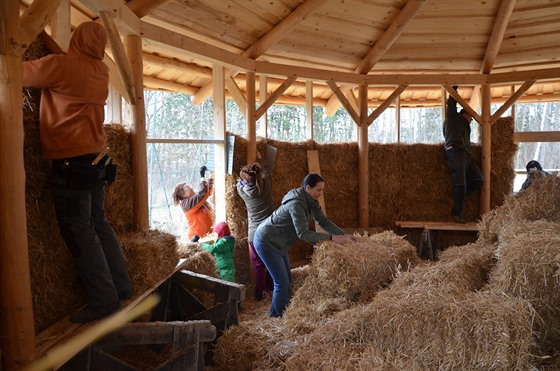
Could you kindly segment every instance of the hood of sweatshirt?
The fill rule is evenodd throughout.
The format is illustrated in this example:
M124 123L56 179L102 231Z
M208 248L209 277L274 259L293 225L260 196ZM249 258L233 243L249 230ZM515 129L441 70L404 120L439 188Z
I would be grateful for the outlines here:
M94 22L84 22L78 26L72 35L68 51L68 55L83 55L94 58L99 60L103 60L105 48L107 44L107 34L103 26Z

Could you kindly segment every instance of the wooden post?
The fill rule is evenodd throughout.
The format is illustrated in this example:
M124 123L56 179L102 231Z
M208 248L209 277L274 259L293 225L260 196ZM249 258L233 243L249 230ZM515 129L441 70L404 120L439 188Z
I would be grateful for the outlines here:
M306 140L313 140L313 127L314 123L313 110L313 83L311 80L307 80L306 83Z
M396 143L400 143L401 133L401 99L400 94L397 98L396 103L396 110L395 117L396 115L397 133Z
M490 206L491 196L490 192L491 186L491 128L492 126L490 121L491 113L491 86L485 83L482 87L482 135L482 172L484 179L481 192L480 205L480 210L481 216L490 210Z
M358 181L359 185L359 227L364 228L369 228L369 152L368 129L367 118L368 120L368 96L367 98L368 88L367 84L363 84L359 86L360 117L358 137L359 161L359 166L358 173L359 177Z
M266 75L259 75L259 101L261 105L267 100L268 96L267 82L268 82ZM258 133L262 138L267 138L268 128L268 121L267 114L265 113L259 118L260 128Z
M0 5L0 49L0 173L2 177L0 184L0 204L2 208L0 219L0 318L2 361L2 370L18 370L33 361L35 354L35 338L29 263L26 216L24 154L24 137L22 108L21 57L19 0L3 0Z
M215 165L214 180L214 196L216 201L215 210L216 222L221 221L226 221L226 208L225 201L226 197L225 182L226 166L225 168L227 154L225 150L226 128L225 99L225 72L223 67L215 64L212 69L213 73L213 101L214 123L214 138L218 140L222 140L222 144L214 144L214 161Z
M247 146L247 163L252 163L256 161L256 154L257 150L256 145L256 130L255 109L256 105L255 82L255 73L249 70L246 74L247 114L247 137L248 141Z
M134 35L127 35L124 40L127 54L131 68L132 74L134 81L134 94L136 104L132 104L132 111L133 121L131 133L131 151L133 166L133 172L135 180L134 201L135 221L139 230L145 231L149 229L148 198L147 175L146 127L145 116L145 109L143 89L142 45L141 37Z

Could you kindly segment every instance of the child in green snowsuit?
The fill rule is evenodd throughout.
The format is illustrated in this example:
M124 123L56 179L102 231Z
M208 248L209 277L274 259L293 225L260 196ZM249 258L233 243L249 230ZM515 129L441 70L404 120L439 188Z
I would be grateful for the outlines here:
M234 256L233 254L235 246L235 239L230 234L229 226L224 222L220 222L215 225L214 230L218 237L214 244L202 244L202 248L210 252L214 256L216 267L220 275L221 279L232 282L235 282L235 277L236 271L234 263Z

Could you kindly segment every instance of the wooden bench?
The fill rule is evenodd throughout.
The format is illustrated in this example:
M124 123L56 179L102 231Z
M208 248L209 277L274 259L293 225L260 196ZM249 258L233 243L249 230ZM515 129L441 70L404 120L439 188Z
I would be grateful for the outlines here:
M423 257L427 253L429 260L435 260L434 250L437 250L437 235L438 231L478 231L478 224L473 222L469 223L438 222L431 221L396 221L395 223L399 228L422 229L421 239L418 248L418 256Z
M204 370L204 361L210 361L211 356L201 344L213 342L229 326L238 322L238 302L245 300L245 286L229 282L186 270L184 258L170 274L141 295L123 303L123 307L119 313L129 311L151 294L156 293L162 298L150 315L150 321L129 323L123 327L95 342L79 353L73 356L62 369L114 370L136 370L131 365L112 353L128 345L154 345L169 344L171 349L170 357L156 367L159 369ZM42 358L53 348L69 343L80 334L96 325L97 322L82 324L71 323L67 317L37 335L36 340L37 359ZM201 303L191 291L196 289L213 294L213 306L208 308Z

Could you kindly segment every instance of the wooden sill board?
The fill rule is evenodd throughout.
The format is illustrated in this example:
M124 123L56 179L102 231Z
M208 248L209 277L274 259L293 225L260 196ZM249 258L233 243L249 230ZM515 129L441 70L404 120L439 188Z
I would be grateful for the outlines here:
M396 221L395 224L402 228L418 228L426 230L436 230L459 231L478 231L478 224L473 222L467 223L441 222L423 221Z

